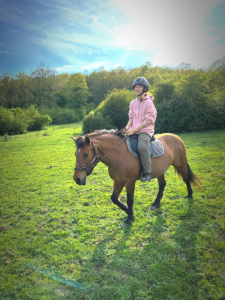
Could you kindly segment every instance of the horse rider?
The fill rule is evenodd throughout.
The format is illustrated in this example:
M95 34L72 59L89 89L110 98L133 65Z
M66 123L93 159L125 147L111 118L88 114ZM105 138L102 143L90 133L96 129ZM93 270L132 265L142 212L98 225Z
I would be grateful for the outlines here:
M147 148L147 144L148 145L154 132L154 126L156 119L157 115L157 111L154 104L153 105L154 97L148 93L148 82L146 78L142 77L139 77L134 80L133 87L134 91L137 96L138 97L130 102L129 119L127 126L125 128L127 135L137 134L138 140L138 149L143 167L144 171L141 175L140 182L147 182L151 181L151 158L150 153Z

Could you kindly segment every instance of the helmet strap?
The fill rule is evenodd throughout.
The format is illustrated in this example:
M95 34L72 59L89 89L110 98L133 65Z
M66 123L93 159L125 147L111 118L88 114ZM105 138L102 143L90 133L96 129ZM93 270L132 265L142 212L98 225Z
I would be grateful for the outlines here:
M145 87L143 86L142 94L141 92L138 96L141 96L144 92L145 94Z

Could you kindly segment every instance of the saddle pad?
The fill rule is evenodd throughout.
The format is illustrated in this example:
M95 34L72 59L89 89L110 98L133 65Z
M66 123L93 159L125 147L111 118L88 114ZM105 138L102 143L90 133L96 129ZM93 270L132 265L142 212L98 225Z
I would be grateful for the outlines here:
M150 152L151 156L151 158L158 157L164 154L164 149L162 144L159 140L155 138L155 141L150 142L147 147L147 148ZM140 157L138 150L138 142L137 138L133 137L134 136L129 136L126 140L127 146L130 152L134 155L138 157Z

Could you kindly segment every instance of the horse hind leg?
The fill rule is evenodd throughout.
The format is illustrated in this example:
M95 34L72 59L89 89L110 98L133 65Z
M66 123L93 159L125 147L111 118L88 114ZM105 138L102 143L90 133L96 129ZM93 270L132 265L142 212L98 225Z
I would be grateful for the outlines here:
M162 198L163 194L166 184L166 183L165 179L164 174L159 177L158 178L159 190L156 198L154 202L151 204L150 209L150 210L154 210L160 207L160 202Z
M176 168L175 169L179 176L181 176L186 184L188 192L188 194L187 198L193 199L193 191L191 187L191 182L195 181L194 180L195 175L194 174L190 168L188 164L187 165L186 167L182 167Z

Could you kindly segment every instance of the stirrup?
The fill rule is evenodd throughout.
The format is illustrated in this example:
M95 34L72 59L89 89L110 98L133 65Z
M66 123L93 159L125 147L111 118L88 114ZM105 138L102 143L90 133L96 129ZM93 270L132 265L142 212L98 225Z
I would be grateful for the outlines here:
M151 173L142 173L140 179L141 182L150 182L151 180Z

